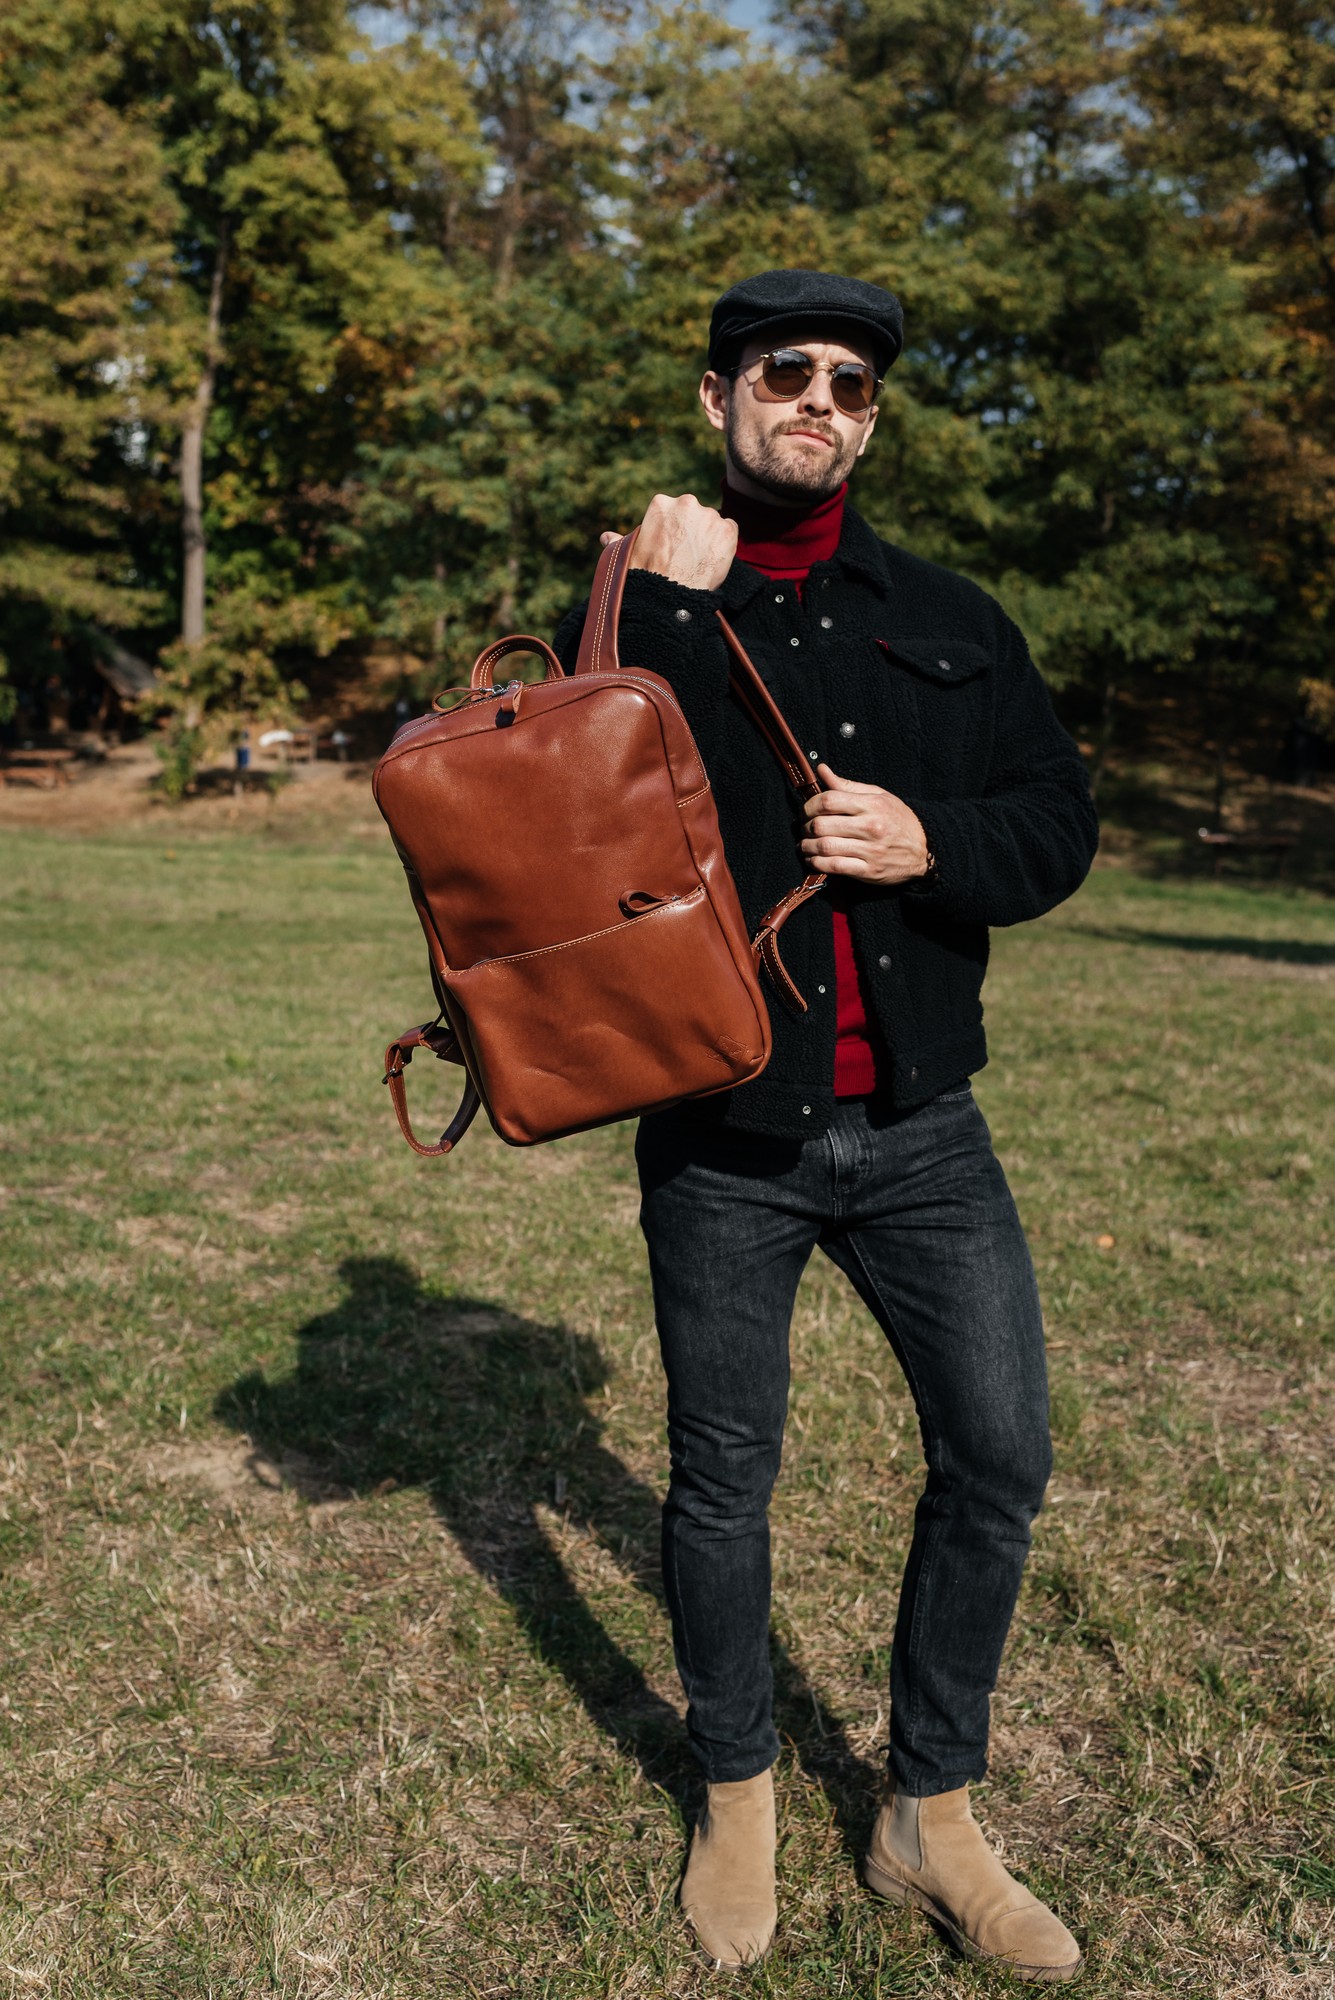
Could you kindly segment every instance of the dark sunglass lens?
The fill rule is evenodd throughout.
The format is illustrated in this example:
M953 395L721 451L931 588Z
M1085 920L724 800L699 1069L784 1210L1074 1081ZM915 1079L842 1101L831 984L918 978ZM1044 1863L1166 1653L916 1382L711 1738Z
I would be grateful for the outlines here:
M869 369L857 364L842 364L833 371L831 386L833 398L838 408L849 414L859 414L868 409L874 399L876 387L875 377Z
M763 378L766 388L779 397L795 397L803 391L812 379L813 370L807 357L796 351L778 351L766 359L763 369Z

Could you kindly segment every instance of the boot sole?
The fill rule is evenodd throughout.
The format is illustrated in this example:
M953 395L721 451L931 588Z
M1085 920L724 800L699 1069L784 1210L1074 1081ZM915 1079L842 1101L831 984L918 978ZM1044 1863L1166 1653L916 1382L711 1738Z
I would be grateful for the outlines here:
M969 1961L995 1966L1031 1983L1061 1983L1074 1979L1084 1965L1083 1954L1063 1967L1028 1965L984 1950L967 1937L944 1907L915 1885L889 1874L869 1858L864 1865L864 1881L874 1893L888 1900L919 1909L943 1930L956 1950Z

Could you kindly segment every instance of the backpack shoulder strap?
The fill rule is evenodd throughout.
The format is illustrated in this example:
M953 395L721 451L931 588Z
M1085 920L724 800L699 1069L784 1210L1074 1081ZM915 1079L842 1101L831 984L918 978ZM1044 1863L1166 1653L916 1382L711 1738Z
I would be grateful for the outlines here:
M716 615L731 657L730 682L734 694L777 760L788 782L803 800L819 795L823 789L788 722L731 625L720 611ZM576 673L614 673L620 669L617 632L624 589L639 529L604 547L596 569L575 669ZM754 956L765 968L785 1005L800 1016L808 1005L783 964L777 941L778 932L791 914L825 887L826 875L814 871L767 913L751 943Z
M780 764L790 785L804 801L820 795L824 789L788 722L722 611L716 614L734 663L729 678L734 694ZM788 1010L799 1016L807 1011L807 1003L788 972L778 947L778 933L791 915L826 886L827 875L814 870L768 911L752 941L752 949Z
M727 619L720 610L716 616L733 661L730 673L730 684L741 705L757 728L781 766L790 784L803 799L818 796L823 789L807 757L773 696Z
M735 694L779 762L788 781L804 799L819 794L821 786L784 715L728 620L720 610L716 616L731 657L730 681ZM603 549L596 568L574 673L613 673L619 671L618 626L626 580L639 532L638 527Z

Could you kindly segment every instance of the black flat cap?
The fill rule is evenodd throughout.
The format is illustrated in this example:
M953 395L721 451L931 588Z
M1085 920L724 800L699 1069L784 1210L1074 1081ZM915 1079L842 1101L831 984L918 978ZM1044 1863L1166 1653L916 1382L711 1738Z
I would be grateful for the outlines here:
M708 361L711 368L722 372L734 368L747 341L783 326L856 334L869 341L878 374L884 375L900 353L903 343L903 313L899 300L888 291L863 280L799 269L767 271L734 285L718 299L711 317Z

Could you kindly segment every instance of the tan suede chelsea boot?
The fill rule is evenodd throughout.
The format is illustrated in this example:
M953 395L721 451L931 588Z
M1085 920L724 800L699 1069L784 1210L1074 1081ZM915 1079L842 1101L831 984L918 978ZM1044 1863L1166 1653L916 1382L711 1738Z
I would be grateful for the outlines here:
M995 1963L1032 1982L1074 1979L1083 1962L1077 1943L1057 1917L1006 1870L971 1815L967 1787L923 1799L887 1795L875 1825L865 1871L866 1884L880 1895L923 1909L943 1927L960 1952L971 1960Z
M695 1828L680 1895L681 1907L703 1953L716 1970L735 1969L757 1963L771 1947L777 1922L775 1883L776 1820L772 1770L747 1780L709 1785L705 1808Z

